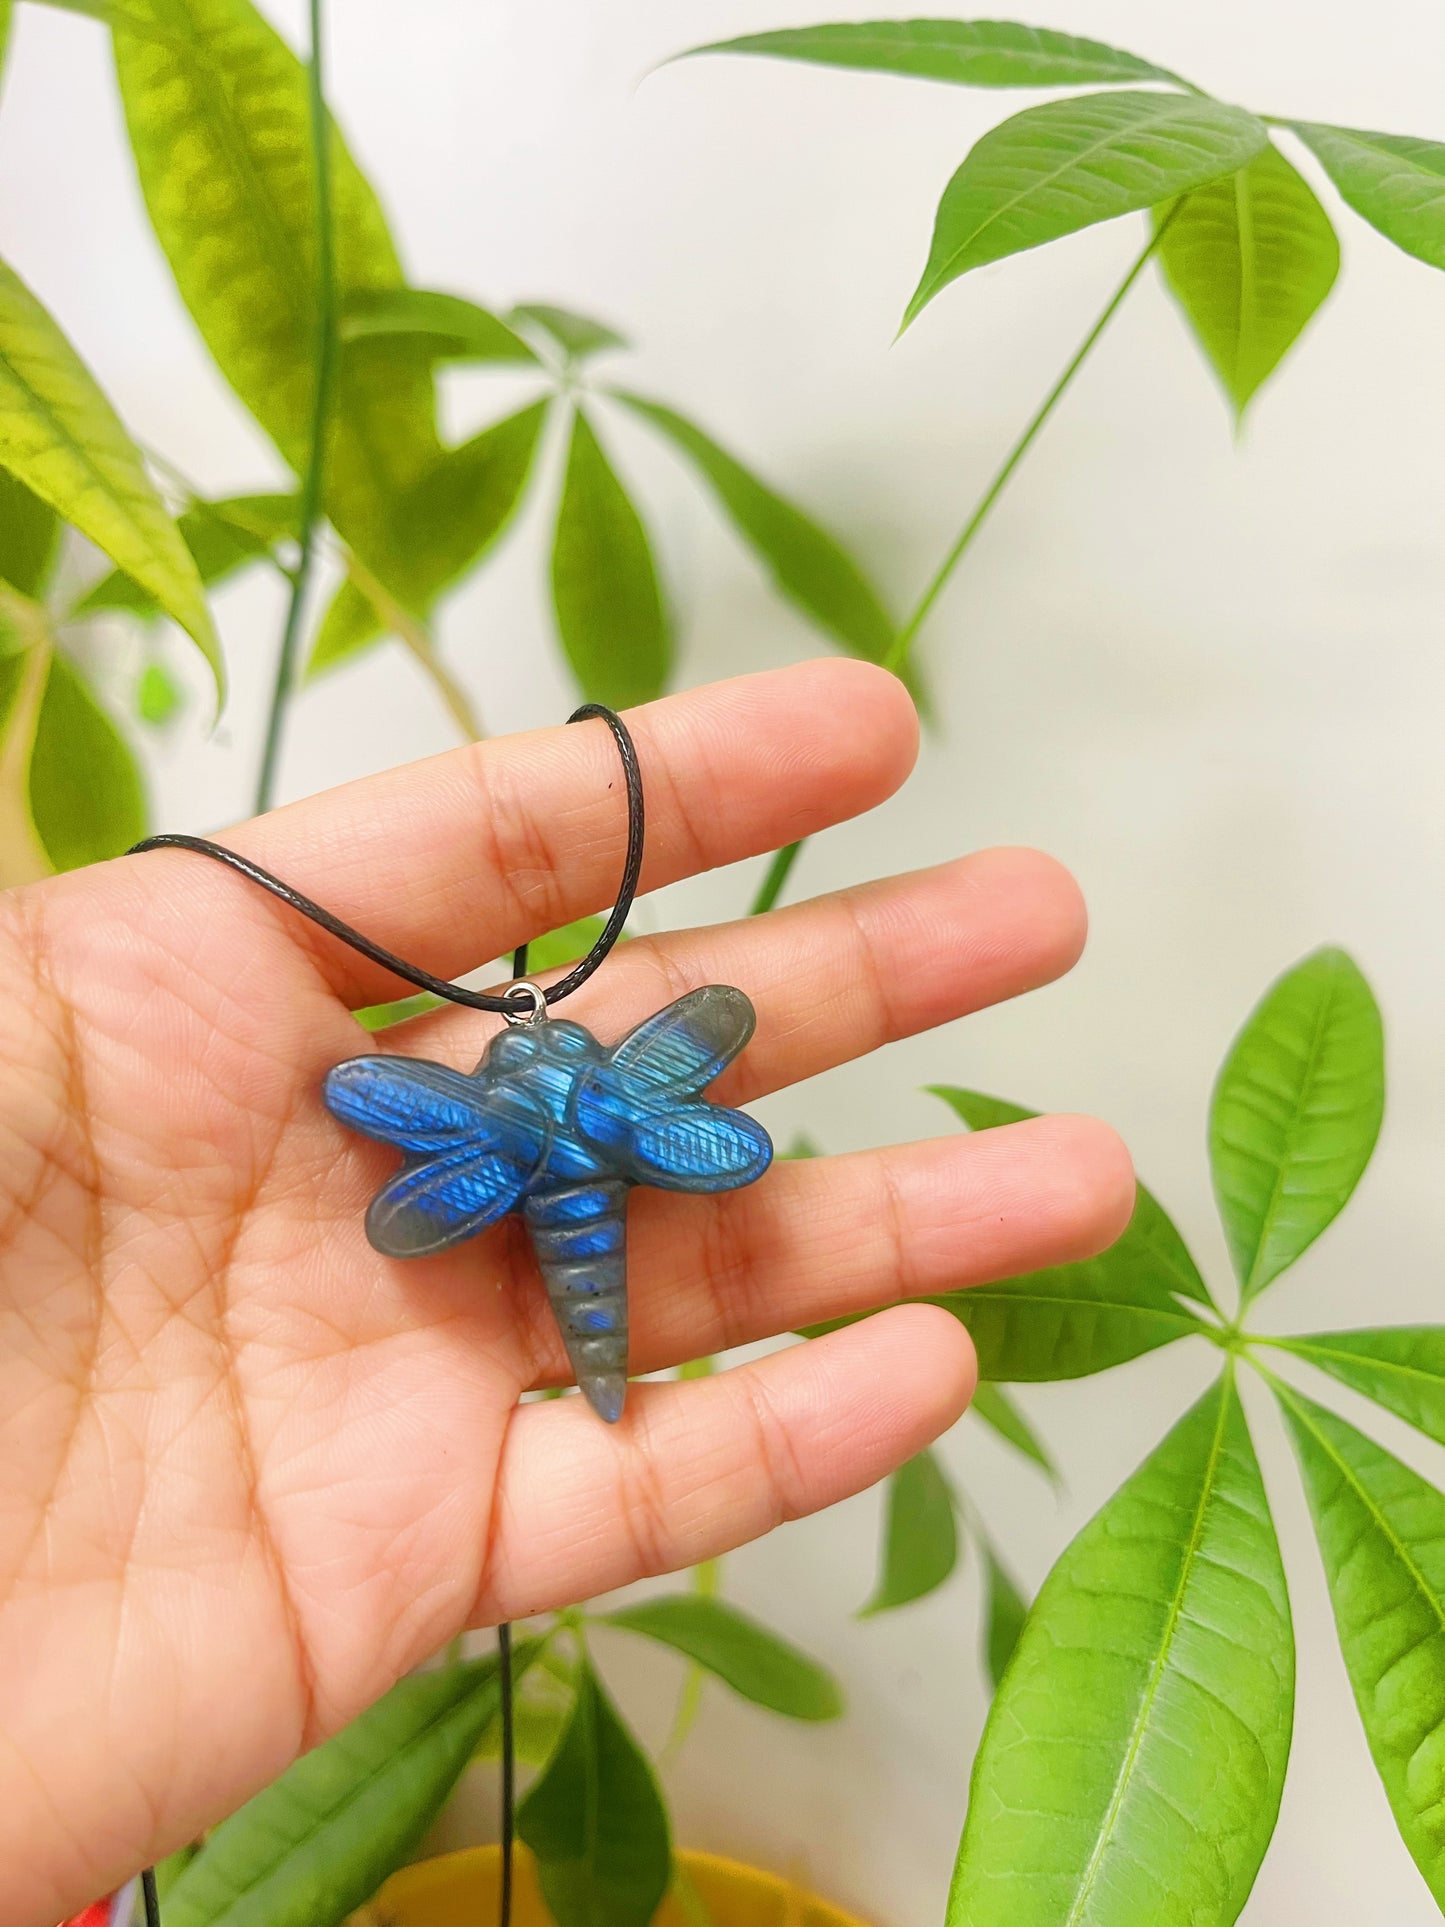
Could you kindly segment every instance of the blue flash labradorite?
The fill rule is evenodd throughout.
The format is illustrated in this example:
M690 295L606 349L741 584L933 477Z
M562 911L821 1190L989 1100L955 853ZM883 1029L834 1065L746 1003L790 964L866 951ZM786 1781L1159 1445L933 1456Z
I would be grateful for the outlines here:
M628 1339L625 1214L629 1190L639 1184L680 1192L722 1192L751 1183L767 1169L774 1151L766 1131L746 1114L708 1102L701 1093L748 1043L755 1015L743 992L716 984L692 992L648 1019L610 1050L574 1021L546 1020L501 1032L470 1075L422 1060L373 1055L347 1060L329 1072L322 1096L343 1124L403 1151L403 1169L374 1196L365 1220L369 1241L383 1255L405 1259L444 1251L514 1211L523 1217L580 1388L604 1421L620 1418L626 1390Z

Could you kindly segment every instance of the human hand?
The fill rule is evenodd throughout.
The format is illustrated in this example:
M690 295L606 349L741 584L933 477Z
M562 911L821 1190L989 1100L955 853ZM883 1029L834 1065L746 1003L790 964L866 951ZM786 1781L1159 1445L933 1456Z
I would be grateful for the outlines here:
M518 1405L522 1390L565 1381L563 1348L515 1223L445 1255L401 1265L366 1244L362 1212L395 1158L338 1129L318 1095L329 1066L367 1046L349 1010L397 993L397 983L231 873L183 852L155 852L78 872L0 898L0 1865L0 1927L46 1927L231 1810L464 1627L518 1618L709 1557L872 1484L958 1418L974 1383L968 1335L946 1311L915 1304L702 1381L635 1386L619 1426L602 1426L579 1399ZM776 1166L755 1188L714 1198L637 1192L630 1211L632 1368L642 1373L864 1308L1091 1255L1121 1232L1133 1201L1128 1155L1106 1126L1047 1117L980 1135ZM994 851L734 924L630 942L567 1008L607 1041L698 983L737 983L758 1009L756 1038L711 1094L736 1104L1048 980L1070 967L1083 941L1083 907L1067 874L1030 851ZM626 826L612 740L585 724L470 747L276 811L225 838L387 945L442 975L454 975L608 901L620 871ZM912 707L891 676L832 660L730 682L655 703L632 716L650 812L644 889L762 852L871 807L900 784L916 751ZM497 1020L449 1007L387 1036L385 1047L470 1067Z

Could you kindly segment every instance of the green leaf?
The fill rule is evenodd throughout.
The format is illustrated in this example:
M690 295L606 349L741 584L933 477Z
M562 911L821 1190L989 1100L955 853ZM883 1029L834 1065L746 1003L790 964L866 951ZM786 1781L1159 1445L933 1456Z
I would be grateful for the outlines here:
M0 0L0 66L2 66L7 49L12 21L13 9L12 0Z
M1159 253L1165 278L1239 415L1300 335L1333 286L1339 267L1339 247L1330 219L1307 183L1272 144L1236 173L1209 184L1156 211L1156 223L1162 230Z
M508 322L537 330L554 345L562 350L568 361L581 361L606 350L630 348L631 342L604 323L565 308L549 304L525 303L512 308L507 318Z
M202 583L209 587L220 584L252 562L269 556L280 540L297 537L299 505L295 494L259 493L196 503L177 517L176 524L191 553ZM160 613L155 596L121 570L115 570L95 583L75 605L72 614L82 616L110 610L125 610L145 617Z
M878 663L888 655L896 627L856 563L826 532L792 504L771 490L693 423L665 405L628 392L612 390L614 398L651 423L694 463L739 531L767 567L776 586L838 644L864 659Z
M104 395L44 308L13 272L0 262L0 464L143 585L201 647L221 689L224 681L219 649L192 558L150 482L140 456Z
M1301 1466L1328 1580L1341 1647L1370 1749L1402 1837L1438 1905L1445 1909L1445 1624L1445 1495L1345 1421L1274 1381Z
M1018 1642L1028 1615L1028 1606L1011 1577L990 1546L984 1545L986 1592L984 1648L984 1664L992 1687L997 1691Z
M436 597L481 559L506 530L524 494L549 406L544 398L485 428L459 446L450 449L396 505L394 525L411 558L412 574L421 596L410 604L416 613L428 613Z
M500 1704L496 1659L489 1657L406 1678L338 1735L304 1756L214 1832L168 1898L165 1927L335 1927L410 1856L445 1801ZM513 1668L518 1678L537 1653L537 1641L516 1648Z
M924 1087L929 1094L940 1097L972 1132L981 1132L1036 1118L1040 1114L1025 1107L968 1088L939 1085Z
M689 50L690 54L724 53L751 54L983 87L1100 85L1111 81L1174 80L1178 77L1146 60L1080 36L1008 22L921 19L818 25L743 36Z
M552 589L557 622L563 646L585 697L617 709L650 700L663 690L671 665L671 638L650 544L637 511L606 456L585 414L577 409L552 553Z
M1040 1466L1051 1479L1057 1479L1057 1470L1049 1453L1035 1434L1022 1413L1000 1385L982 1380L976 1387L969 1408L1010 1445Z
M422 337L428 353L436 359L538 363L535 351L500 318L468 299L451 294L404 287L366 291L352 296L342 315L338 334L343 342L390 335Z
M174 718L183 706L184 696L164 664L153 662L146 665L138 681L135 698L137 715L149 726L161 729Z
M199 1853L199 1847L193 1844L181 1849L158 1864L155 1869L157 1896L160 1901L165 1902L182 1875Z
M115 24L113 39L125 116L150 217L183 299L220 370L298 474L308 458L317 325L314 188L305 69L248 0L125 0L125 25ZM391 524L392 504L439 459L429 350L414 337L377 336L339 344L325 466L327 508L339 532L395 594L412 584L411 556ZM333 125L330 157L338 297L343 307L367 292L401 287L404 278L378 200Z
M574 1709L567 1731L544 1773L522 1803L517 1816L518 1833L535 1854L543 1893L558 1927L648 1927L671 1879L671 1852L668 1817L650 1764L623 1723L585 1655L578 1668Z
M652 1598L600 1617L604 1624L650 1637L687 1656L748 1700L792 1719L822 1722L840 1717L844 1709L842 1694L834 1678L821 1665L754 1620L719 1599L694 1592Z
M147 809L141 776L132 750L75 667L59 654L53 656L38 719L29 773L31 811L38 835L57 872L121 855L147 833Z
M60 522L53 508L8 471L0 467L0 577L27 597L38 598L44 590L58 542Z
M1071 1927L1229 1927L1244 1905L1276 1821L1292 1727L1294 1651L1285 1581L1262 1482L1232 1378L1226 1373L1066 1550L1041 1589L995 1698L977 1759L948 1912L949 1927Z
M1083 1377L1109 1369L1201 1331L1201 1323L1158 1288L1146 1260L1138 1264L1128 1257L1109 1262L1112 1252L1103 1258L1039 1271L1014 1280L943 1295L930 1301L951 1312L968 1328L977 1352L981 1377L1011 1383L1046 1382Z
M821 1156L822 1152L816 1143L807 1133L799 1132L793 1138L786 1149L777 1154L782 1160L802 1160L815 1158Z
M519 1762L540 1772L548 1764L570 1721L573 1703L572 1680L559 1681L540 1665L532 1668L514 1696L513 1718L515 1755ZM499 1712L478 1741L473 1757L478 1760L499 1760L502 1752L502 1720Z
M1209 1145L1216 1197L1246 1305L1304 1252L1344 1207L1370 1160L1384 1111L1384 1063L1381 1018L1369 985L1350 957L1340 949L1322 948L1303 959L1275 983L1250 1015L1221 1069L1210 1108Z
M1291 122L1292 129L1314 153L1347 204L1388 239L1408 253L1436 268L1445 268L1445 144L1421 138L1350 129L1319 123Z
M1149 1192L1140 1185L1131 1222L1115 1245L1093 1260L1046 1269L998 1284L975 1287L935 1299L968 1326L978 1352L981 1378L1009 1383L1078 1377L1109 1368L1201 1330L1200 1323L1180 1300L1183 1296L1207 1303L1206 1288L1173 1224ZM974 1091L935 1085L930 1092L942 1098L971 1129L980 1130L1020 1121L1036 1113Z
M54 870L36 829L30 797L29 772L39 715L49 677L53 651L48 640L33 636L25 645L0 654L0 889L48 877Z
M387 625L369 598L348 578L339 585L319 624L304 671L303 680L309 681L358 655L387 635Z
M1252 114L1202 96L1128 91L1079 97L1030 108L995 127L975 145L946 188L939 207L929 260L903 320L905 328L942 288L967 271L1129 212L1143 210L1244 166L1268 141L1264 125Z
M133 26L136 32L164 40L175 41L178 37L142 11L132 12L126 0L41 0L50 9L97 21L109 26L120 24ZM141 0L141 8L145 6L146 0Z
M1387 1409L1429 1437L1445 1444L1445 1327L1417 1325L1320 1333L1270 1339L1269 1343L1287 1350Z
M216 581L247 560L269 553L279 541L300 539L300 503L295 493L259 492L194 503L177 519L205 582Z
M888 1479L882 1562L876 1589L858 1617L867 1617L905 1605L932 1593L950 1577L956 1566L960 1549L954 1495L937 1456L927 1448L900 1466Z
M525 494L548 405L543 401L530 405L479 432L467 442L446 451L421 481L392 504L392 531L408 551L410 586L398 602L404 611L426 621L440 595L488 554L507 529ZM391 632L388 619L355 581L342 582L320 623L305 670L306 681L352 658Z
M356 1010L353 1014L360 1025L369 1032L380 1031L442 1007L444 1000L429 992L418 992L413 995Z

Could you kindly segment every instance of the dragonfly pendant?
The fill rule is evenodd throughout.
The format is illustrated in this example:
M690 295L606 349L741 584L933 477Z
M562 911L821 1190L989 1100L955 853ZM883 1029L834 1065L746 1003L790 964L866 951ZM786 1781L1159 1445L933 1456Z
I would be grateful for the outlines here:
M493 1039L475 1071L466 1074L425 1060L375 1054L347 1060L328 1073L322 1096L331 1113L351 1129L403 1151L404 1167L374 1196L366 1216L367 1239L386 1257L409 1258L442 1252L517 1210L523 1218L578 1384L600 1418L615 1423L624 1408L628 1354L625 1212L629 1190L638 1183L677 1192L718 1193L753 1183L768 1168L774 1151L767 1132L746 1114L708 1102L701 1093L747 1044L756 1023L752 1005L740 990L712 984L691 992L643 1022L611 1050L576 1022L545 1017L509 1028Z

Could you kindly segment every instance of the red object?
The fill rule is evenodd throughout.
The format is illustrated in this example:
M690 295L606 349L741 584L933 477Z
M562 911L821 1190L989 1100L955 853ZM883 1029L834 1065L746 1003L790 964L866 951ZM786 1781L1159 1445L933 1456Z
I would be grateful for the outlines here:
M59 1927L110 1927L112 1903L112 1899L105 1899L93 1903L77 1915L67 1922L61 1923Z

